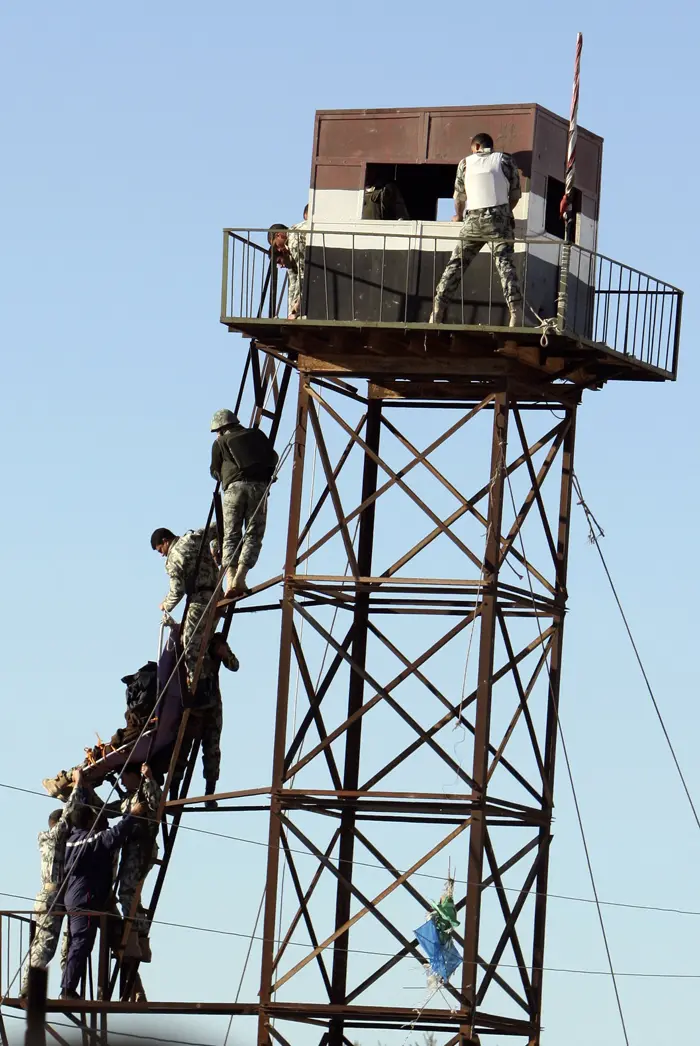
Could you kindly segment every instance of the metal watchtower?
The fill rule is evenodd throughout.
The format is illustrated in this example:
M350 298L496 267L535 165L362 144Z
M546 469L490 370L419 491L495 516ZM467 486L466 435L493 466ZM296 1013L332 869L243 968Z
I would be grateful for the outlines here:
M682 295L677 289L596 252L603 140L579 128L572 243L565 243L559 208L564 186L568 123L536 104L428 109L317 112L307 221L291 232L302 287L297 319L287 316L285 261L263 230L225 229L221 322L252 339L247 363L255 377L265 364L298 371L296 437L284 581L258 1042L287 1042L280 1020L315 1022L322 1045L342 1046L361 1028L441 1031L447 1046L492 1033L533 1045L540 1042L542 983L576 415L584 390L601 390L608 381L664 381L676 378ZM526 299L543 323L508 330L506 309L488 245L469 268L442 324L429 324L433 290L460 230L442 219L441 200L451 196L457 164L479 130L516 158L525 191L515 211L515 259ZM409 893L418 922L440 889L421 876L441 869L457 853L462 971L422 1008L406 1002L397 970L402 959L425 961L409 926L399 920L396 893ZM293 670L300 674L306 707L293 717L289 689ZM279 909L283 868L295 886L294 912ZM300 958L287 947L296 927L305 928L309 946ZM306 509L310 455L323 482ZM316 857L314 874L301 873L298 848ZM320 883L333 883L333 897L319 901ZM369 970L365 951L382 951ZM368 863L385 869L381 884Z
M307 220L292 231L283 250L270 245L267 230L224 229L221 322L250 339L236 410L251 397L252 421L276 436L291 388L296 395L289 523L282 575L253 588L254 595L282 583L278 686L270 779L244 791L222 793L218 798L269 803L268 855L259 997L238 1003L118 1001L105 932L94 999L49 1002L48 1010L82 1014L97 1040L110 1012L231 1014L258 1018L258 1046L294 1043L301 1024L325 1046L341 1046L368 1033L403 1044L407 1027L436 1032L447 1046L490 1035L539 1046L542 1018L542 988L576 418L584 390L600 390L610 381L668 381L676 378L682 303L680 290L596 252L603 141L579 128L572 242L565 242L559 206L564 186L568 123L537 105L317 112ZM434 287L460 233L441 210L472 135L483 130L516 159L525 191L515 213L515 257L519 278L539 325L508 328L506 307L488 246L473 262L442 323L429 323ZM440 991L406 993L406 967L421 975L424 958L413 932L440 892L449 859L454 873L462 967ZM146 906L154 916L183 812L205 797L187 795L197 754L196 739L181 792L164 805L162 860ZM226 607L226 633L236 612L260 609L247 601ZM3 913L0 932L10 934L18 913Z

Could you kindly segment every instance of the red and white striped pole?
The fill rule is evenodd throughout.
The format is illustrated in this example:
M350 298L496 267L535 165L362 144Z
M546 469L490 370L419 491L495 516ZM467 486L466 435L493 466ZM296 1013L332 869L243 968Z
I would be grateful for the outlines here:
M565 192L560 205L560 214L566 224L566 242L570 243L574 242L575 230L575 217L573 211L573 198L576 158L577 128L580 76L580 68L583 39L582 33L577 33L574 79L569 125L565 181Z

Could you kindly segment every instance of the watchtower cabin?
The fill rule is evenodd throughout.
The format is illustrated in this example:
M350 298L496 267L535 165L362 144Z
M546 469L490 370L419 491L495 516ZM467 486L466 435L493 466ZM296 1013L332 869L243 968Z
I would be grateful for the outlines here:
M564 192L568 122L537 104L326 111L316 112L307 219L295 227L296 253L303 271L294 320L288 318L287 271L266 230L225 229L221 322L296 361L298 354L328 371L370 377L381 374L393 379L461 378L477 381L528 376L547 383L599 387L607 380L662 380L675 377L680 323L680 291L656 279L597 253L603 141L592 132L578 128L574 198L575 232L573 245L565 244L560 205ZM430 323L435 288L459 238L461 223L452 221L455 178L460 160L470 153L471 138L482 131L494 138L494 150L511 154L520 173L522 195L514 210L516 268L526 306L523 326L508 330L509 314L489 242L462 274L459 285L439 323Z

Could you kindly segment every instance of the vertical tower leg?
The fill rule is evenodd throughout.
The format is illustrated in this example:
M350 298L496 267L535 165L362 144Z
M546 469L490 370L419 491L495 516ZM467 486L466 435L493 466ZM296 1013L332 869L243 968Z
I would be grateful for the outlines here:
M558 727L558 714L561 673L567 573L574 458L576 408L570 408L567 413L570 424L563 443L562 467L557 542L557 568L555 602L558 609L557 627L552 646L549 674L549 693L544 753L544 765L546 786L543 792L543 810L547 815L547 824L541 828L539 840L540 861L536 887L536 896L534 920L532 989L535 1008L532 1019L531 1046L540 1046L541 1011L548 877L548 857L553 800L555 763Z
M280 818L284 775L284 763L293 632L294 598L293 577L296 572L298 549L298 537L302 503L304 463L308 409L308 395L305 376L301 372L298 401L285 564L285 575L282 608L279 668L272 776L272 786L264 915L258 1036L258 1046L270 1046L269 1015L275 944L281 822Z
M361 669L365 670L369 609L369 592L367 586L357 585L353 623L352 662ZM341 1005L346 1002L349 935L348 931L338 937L334 945L331 985L332 990L331 1003ZM347 731L343 780L343 788L350 791L357 790L359 783L362 719L358 719ZM357 561L360 576L371 576L376 501L360 514ZM342 812L339 848L339 872L349 884L352 880L354 849L355 810L351 807ZM365 443L375 455L379 453L382 401L374 399L369 401ZM351 893L348 884L339 881L337 889L335 925L336 929L345 924L350 917ZM362 707L364 693L364 678L354 670L350 674L348 701L348 719ZM362 502L373 495L377 487L378 466L375 460L365 452L362 488ZM328 1046L343 1046L343 1018L335 1018L329 1024Z
M486 833L486 802L494 651L497 617L497 597L506 460L509 396L507 391L497 393L494 406L490 482L484 564L484 581L481 605L478 672L475 723L473 769L475 804L470 832L465 917L465 939L462 990L471 1007L467 1022L460 1026L460 1042L468 1041L472 1036L475 1015L474 1010L477 992L478 954L483 868Z

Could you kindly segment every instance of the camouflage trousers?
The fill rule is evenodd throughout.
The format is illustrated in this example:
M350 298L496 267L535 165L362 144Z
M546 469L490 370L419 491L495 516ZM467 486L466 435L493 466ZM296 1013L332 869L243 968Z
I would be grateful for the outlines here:
M301 278L299 273L294 272L290 269L288 272L288 318L295 318L299 315L301 307Z
M220 773L221 754L220 743L223 725L223 709L220 691L217 690L218 698L214 705L202 712L202 758L203 774L205 781L214 782L218 780Z
M224 533L222 555L222 563L225 568L236 568L239 563L249 568L254 567L258 559L266 527L267 513L267 482L240 480L232 482L226 489L223 498L223 519Z
M55 892L40 891L37 895L34 906L35 920L35 930L29 952L29 960L22 978L21 991L24 995L28 991L29 967L37 967L45 970L54 957L56 952L64 918L64 912L62 904L57 904L53 910L49 912L55 896ZM60 964L64 967L67 951L67 937L64 933Z
M287 245L295 267L289 267L287 271L288 275L288 316L295 319L301 312L305 260L306 236L303 232L292 229L289 233Z
M191 600L184 622L181 637L182 645L185 650L184 661L189 680L193 676L199 656L202 639L207 620L206 609L211 593L196 594L200 599L205 599L205 602ZM210 656L205 652L200 677L206 677L211 674L213 667Z
M434 298L434 311L444 307L455 294L466 270L472 261L486 244L491 244L494 261L501 283L505 300L510 307L522 302L522 293L514 259L514 223L512 213L507 204L495 207L467 212L460 233L460 241L455 247L438 283Z
M159 847L150 833L149 836L127 842L122 850L119 872L118 898L124 918L129 916L134 901L145 879L151 870L157 857ZM150 924L145 910L139 902L132 926L139 936L148 936Z
M211 705L203 709L195 709L191 711L186 734L183 741L174 774L175 780L180 780L184 774L194 740L201 730L203 778L208 782L215 782L219 779L221 756L220 741L223 725L223 708L220 690L217 684L215 688L215 697Z

